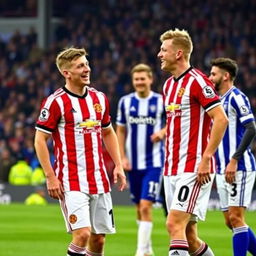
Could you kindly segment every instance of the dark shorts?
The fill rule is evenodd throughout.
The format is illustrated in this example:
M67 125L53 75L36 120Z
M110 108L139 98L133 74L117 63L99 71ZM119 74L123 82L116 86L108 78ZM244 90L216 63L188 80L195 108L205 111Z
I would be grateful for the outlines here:
M128 173L130 187L131 199L135 204L139 203L141 199L149 200L150 201L155 202L159 192L160 177L162 168L151 168L153 169L141 170L133 170L129 172Z

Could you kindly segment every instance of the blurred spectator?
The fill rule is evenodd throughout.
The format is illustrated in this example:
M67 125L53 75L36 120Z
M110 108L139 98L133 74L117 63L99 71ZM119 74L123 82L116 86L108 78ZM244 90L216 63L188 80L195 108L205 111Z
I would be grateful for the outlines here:
M56 14L61 21L55 28L49 48L44 51L37 46L37 34L35 28L31 27L28 34L23 34L16 30L10 35L0 34L0 153L3 149L2 142L16 160L20 152L24 153L30 165L36 166L36 162L31 144L34 134L34 127L42 99L47 96L63 83L63 79L59 74L55 65L55 56L62 48L69 46L85 47L90 54L88 58L94 68L91 77L93 87L104 92L110 100L112 120L114 124L118 99L132 90L130 78L130 70L136 63L141 62L149 63L155 71L153 90L160 92L167 75L161 72L156 55L160 46L159 35L165 30L176 27L187 29L195 40L194 49L191 58L191 64L206 72L210 70L210 59L217 57L229 57L236 60L240 68L235 83L250 99L254 114L256 109L256 31L255 22L256 0L233 1L226 5L223 0L187 1L124 0L120 1L110 0L99 0L91 1L77 0L73 3L67 0L53 0L53 14ZM37 9L37 0L15 1L5 1L0 2L0 15L4 17L9 16L35 16ZM175 8L175 12L169 12Z
M46 199L45 198L46 195L45 188L41 186L37 186L36 188L35 186L35 192L31 194L26 198L24 203L26 204L24 205L47 205L48 203Z
M44 173L42 168L41 167L37 167L33 170L31 178L31 185L37 186L45 184L46 181Z
M8 182L8 179L11 167L14 165L15 161L14 157L11 154L9 149L5 148L1 151L0 156L0 182Z
M11 167L9 175L9 183L12 185L31 185L31 183L32 169L24 159L19 157L19 158L18 162Z

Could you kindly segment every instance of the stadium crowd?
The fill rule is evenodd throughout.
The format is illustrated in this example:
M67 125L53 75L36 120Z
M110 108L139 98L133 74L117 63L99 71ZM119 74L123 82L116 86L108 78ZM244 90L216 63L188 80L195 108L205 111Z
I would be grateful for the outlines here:
M54 32L49 48L45 50L39 48L37 44L37 35L34 28L27 34L22 34L16 30L9 38L0 33L0 181L8 181L8 174L11 168L22 155L32 169L38 168L38 164L33 145L35 125L39 112L40 102L57 88L63 86L64 81L58 73L55 63L55 54L67 46L85 47L89 53L88 58L92 67L92 86L106 93L110 101L113 124L116 116L117 103L120 97L132 90L130 75L131 67L140 62L148 63L153 69L155 74L153 89L161 93L163 83L166 77L162 73L156 56L160 46L159 36L165 30L176 27L187 29L194 39L194 47L191 64L208 73L210 69L210 59L223 56L235 59L240 67L238 76L235 83L249 98L254 112L256 111L256 30L255 24L256 0L233 1L228 2L221 0L192 1L164 0L160 1L150 0L145 1L131 0L120 1L112 0L101 1L97 0L69 4L57 14L63 19ZM4 11L0 8L0 14Z

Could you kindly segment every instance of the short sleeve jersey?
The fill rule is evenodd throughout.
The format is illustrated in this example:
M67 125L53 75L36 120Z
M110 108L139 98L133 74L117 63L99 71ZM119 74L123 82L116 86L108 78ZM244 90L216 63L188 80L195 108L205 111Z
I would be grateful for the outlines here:
M194 68L190 67L189 69L176 79L174 77L170 77L165 83L163 88L164 102L167 119L167 137L165 155L164 175L175 175L186 172L196 172L209 139L211 126L211 119L206 112L221 104L218 96L215 91L212 83L202 72ZM211 172L215 172L215 160L213 156Z
M57 90L43 101L40 114L36 124L36 129L52 135L55 159L54 169L57 177L62 183L65 191L80 191L91 194L105 193L110 191L110 184L106 169L104 165L103 158L102 141L101 130L110 126L109 104L107 99L104 94L88 86L85 95L81 96L73 94L64 87Z

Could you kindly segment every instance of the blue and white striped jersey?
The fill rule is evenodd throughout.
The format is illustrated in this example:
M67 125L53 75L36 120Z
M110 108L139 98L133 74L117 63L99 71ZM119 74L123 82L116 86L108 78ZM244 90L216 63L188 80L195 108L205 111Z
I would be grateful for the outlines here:
M225 111L229 120L229 124L226 131L222 141L220 144L216 153L217 167L217 173L223 174L226 167L239 145L243 136L245 129L244 125L249 122L254 121L254 116L251 109L250 103L248 99L243 92L234 86L221 97L221 101L223 105ZM238 162L238 171L255 171L255 159L250 147L248 147L241 158Z
M151 168L156 168L163 167L164 152L163 141L152 143L150 137L153 133L159 131L164 125L164 117L165 115L162 95L151 91L149 96L146 98L140 98L136 92L131 93L121 98L118 105L117 118L116 124L122 126L126 126L127 133L125 146L126 154L132 166L132 170L143 170Z

